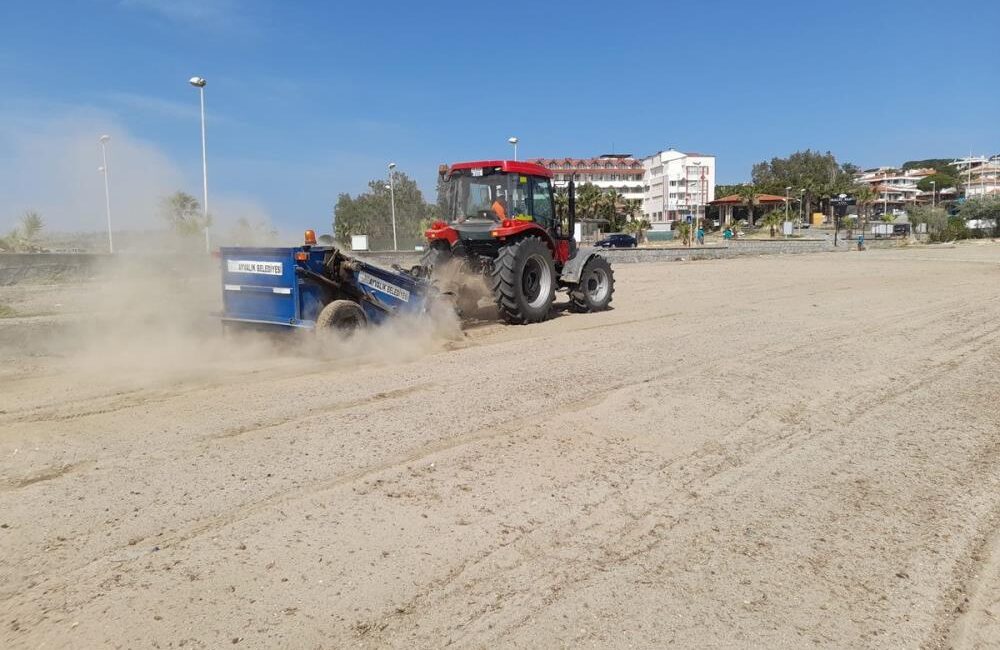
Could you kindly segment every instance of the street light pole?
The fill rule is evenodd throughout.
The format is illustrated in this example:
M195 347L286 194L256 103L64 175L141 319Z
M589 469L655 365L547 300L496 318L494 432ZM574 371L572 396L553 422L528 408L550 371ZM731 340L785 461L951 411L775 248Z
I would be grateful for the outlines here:
M931 180L932 188L932 209L936 209L936 181Z
M206 129L204 88L208 82L203 78L195 76L188 80L192 86L199 88L200 102L201 130L202 158L203 168L203 205L204 229L206 248L206 252L211 252L209 229L209 210L208 201L207 168Z
M785 217L784 221L787 222L789 221L789 208L790 194L791 186L787 186L785 189ZM785 227L783 222L782 227L783 238L787 238L787 235L783 233L785 233Z
M99 171L103 171L106 200L106 211L108 235L109 247L109 253L114 254L113 243L111 213L109 185L109 170L106 145L110 139L110 135L101 135L99 140L102 150L103 165Z
M799 228L800 230L803 222L804 210L804 198L805 188L800 188L800 203Z
M514 162L518 160L517 150L517 146L519 139L515 136L513 136L508 139L508 141L513 147L513 156Z
M390 177L391 212L392 218L393 244L393 249L394 251L398 250L396 223L396 217L394 195L394 170L397 165L393 162L389 162L388 166Z

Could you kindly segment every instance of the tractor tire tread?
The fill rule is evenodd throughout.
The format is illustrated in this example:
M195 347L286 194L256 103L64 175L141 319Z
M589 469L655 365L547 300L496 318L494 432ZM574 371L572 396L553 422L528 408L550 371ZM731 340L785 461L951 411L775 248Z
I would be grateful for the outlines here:
M489 277L489 286L494 295L495 302L502 318L510 324L524 324L544 320L549 317L555 291L555 277L554 266L548 246L539 237L529 236L501 248L499 255L494 261L493 270ZM518 297L520 283L515 271L519 256L524 255L523 251L533 249L544 249L547 256L551 281L548 303L541 314L528 314L519 303Z
M612 267L602 255L594 255L586 264L580 277L580 282L569 291L570 305L571 311L578 313L586 313L606 310L612 301L614 292L614 273ZM584 288L584 284L590 271L595 263L604 267L607 273L609 284L608 299L599 305L591 304Z

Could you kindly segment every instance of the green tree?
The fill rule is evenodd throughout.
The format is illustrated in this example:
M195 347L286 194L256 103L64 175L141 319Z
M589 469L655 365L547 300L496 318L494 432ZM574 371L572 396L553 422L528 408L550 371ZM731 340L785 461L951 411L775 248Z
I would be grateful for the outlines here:
M747 219L748 229L754 228L754 210L758 203L758 195L761 191L753 184L744 184L739 187L738 194L743 204L747 209Z
M946 188L953 187L957 187L960 183L957 177L952 175L941 172L937 172L920 180L917 184L917 188L924 192L935 191L939 191Z
M38 237L44 227L44 222L40 214L35 211L29 210L21 216L19 233L21 238L28 247L34 247Z
M254 246L273 245L277 243L278 235L277 230L273 228L270 223L263 221L251 222L241 216L231 230L230 235L230 239L235 245Z
M684 246L690 246L691 242L692 226L684 221L678 221L676 224L676 234L681 240Z
M778 228L782 226L785 218L783 210L775 210L766 215L763 220L763 224L769 226L769 236L775 239Z
M903 171L914 169L934 169L936 172L946 174L954 177L959 175L957 168L953 166L953 159L949 158L940 158L938 159L931 159L908 161L903 163L901 167Z
M576 192L576 206L577 212L579 217L594 219L598 218L601 210L602 194L601 189L591 183L585 183L577 187Z
M867 223L871 214L871 207L878 198L878 193L871 185L865 184L859 184L851 193L855 199L856 206L865 223Z
M568 188L556 188L554 195L554 202L557 220L563 220L567 218L568 208Z
M393 243L392 228L392 196L388 179L374 179L368 183L369 191L352 198L347 192L340 194L334 210L334 237L343 244L349 244L352 235L368 234L370 246L374 249L390 249ZM396 219L397 241L401 249L408 249L423 242L423 231L431 220L442 214L436 205L427 205L417 184L403 172L396 171L393 181Z
M622 194L616 190L611 189L603 192L600 200L601 212L602 217L608 220L610 232L620 232L624 230L625 224L629 217L625 200Z
M19 239L19 233L15 227L7 236L0 237L0 251L7 252L14 252L18 249Z
M846 238L849 240L853 238L853 231L857 225L857 218L854 216L844 216L841 221L841 225L846 231Z
M940 207L922 206L915 206L908 209L908 220L912 227L911 235L915 235L918 226L922 224L926 226L927 233L932 241L939 241L942 236L947 230L949 221L947 211Z
M856 165L849 163L839 164L833 154L829 151L824 153L808 150L795 152L786 158L777 157L755 164L752 171L752 183L758 187L760 192L784 195L786 187L793 187L793 192L803 189L804 210L807 215L812 213L814 202L828 200L835 195L841 193L848 193L854 184L854 177L859 170Z
M993 237L1000 237L1000 197L994 196L981 196L972 198L966 200L962 205L959 212L959 217L966 222L971 221L984 222L988 224L992 223Z
M716 199L737 194L742 186L742 184L717 184L715 187L715 195Z
M212 223L211 215L204 215L200 202L196 198L182 191L178 191L163 199L161 203L161 215L175 233L183 237L191 237L202 234Z

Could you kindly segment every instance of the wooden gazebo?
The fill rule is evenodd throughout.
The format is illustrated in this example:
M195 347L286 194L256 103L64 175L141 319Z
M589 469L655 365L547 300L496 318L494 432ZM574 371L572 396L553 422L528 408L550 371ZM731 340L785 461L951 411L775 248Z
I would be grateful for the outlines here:
M733 207L745 207L745 203L744 198L737 194L733 194L708 202L708 205L719 206L723 213L723 222L726 226L732 223ZM787 197L761 193L756 195L756 205L765 207L769 206L784 205Z

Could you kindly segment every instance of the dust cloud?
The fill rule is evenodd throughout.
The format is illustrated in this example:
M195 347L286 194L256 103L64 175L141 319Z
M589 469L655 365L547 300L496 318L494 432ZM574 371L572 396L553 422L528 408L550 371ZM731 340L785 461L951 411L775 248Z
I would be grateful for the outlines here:
M155 257L122 255L108 261L93 282L64 287L66 303L76 297L82 312L71 318L26 326L35 334L17 344L35 356L50 357L62 373L70 373L77 381L132 388L201 380L209 381L222 376L311 363L334 364L388 364L411 361L444 348L446 343L462 336L458 318L446 299L436 303L427 315L396 317L379 326L368 328L348 337L318 336L312 331L253 332L240 330L225 332L221 322L221 284L218 260L201 254L162 254Z

